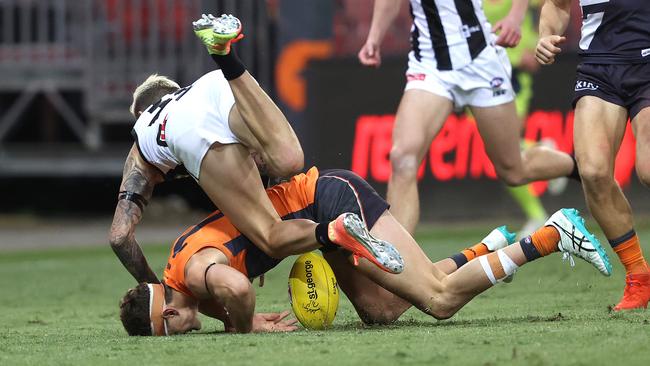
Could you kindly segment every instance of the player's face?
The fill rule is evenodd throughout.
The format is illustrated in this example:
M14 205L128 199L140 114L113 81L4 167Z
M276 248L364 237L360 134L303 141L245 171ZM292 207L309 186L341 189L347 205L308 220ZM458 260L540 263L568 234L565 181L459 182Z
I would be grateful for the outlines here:
M166 317L167 327L169 335L178 334L182 334L187 333L194 330L198 330L201 328L201 324L199 320L197 315L197 311L189 308L176 308L178 313L172 316Z

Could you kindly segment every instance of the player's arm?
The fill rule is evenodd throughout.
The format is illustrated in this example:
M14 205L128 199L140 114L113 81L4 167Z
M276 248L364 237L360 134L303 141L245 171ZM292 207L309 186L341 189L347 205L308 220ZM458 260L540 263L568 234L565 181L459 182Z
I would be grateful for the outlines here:
M536 60L542 64L552 64L555 60L555 56L562 51L558 46L567 39L561 35L565 32L570 20L571 0L548 0L544 2L540 15L539 30L539 40L536 49Z
M226 331L239 333L260 332L279 332L296 330L295 319L285 320L289 312L277 313L262 313L254 314L255 306L255 292L249 279L240 272L225 264L215 263L207 263L190 269L186 275L186 283L194 295L201 298L199 310L205 315L222 320Z
M358 53L359 60L363 65L368 66L379 67L381 63L380 45L388 29L399 13L403 0L375 0L371 24L368 36L366 42Z
M151 270L135 237L135 227L140 222L144 207L151 197L155 185L163 180L162 174L142 159L134 144L127 157L123 172L123 176L114 217L109 234L109 241L112 249L130 274L139 282L159 283L155 273Z
M521 39L521 26L526 14L528 10L528 0L513 0L510 11L505 18L494 24L493 32L500 32L496 42L499 46L507 47L516 47Z

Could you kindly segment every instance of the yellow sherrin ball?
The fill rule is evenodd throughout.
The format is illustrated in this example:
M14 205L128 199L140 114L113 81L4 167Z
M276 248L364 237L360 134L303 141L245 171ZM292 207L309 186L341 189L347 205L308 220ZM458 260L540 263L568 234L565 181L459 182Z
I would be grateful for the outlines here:
M301 255L294 263L290 273L289 282L289 293L291 305L294 313L298 320L305 328L318 330L328 328L332 323L337 313L339 298L339 291L336 279L330 266L323 257L312 252Z

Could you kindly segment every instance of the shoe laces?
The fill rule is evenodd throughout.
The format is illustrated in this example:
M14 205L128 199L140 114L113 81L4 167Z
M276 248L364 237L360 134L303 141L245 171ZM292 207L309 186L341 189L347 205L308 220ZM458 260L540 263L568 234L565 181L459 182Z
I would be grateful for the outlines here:
M563 252L562 259L564 261L568 261L571 267L575 267L575 262L572 255L568 252Z

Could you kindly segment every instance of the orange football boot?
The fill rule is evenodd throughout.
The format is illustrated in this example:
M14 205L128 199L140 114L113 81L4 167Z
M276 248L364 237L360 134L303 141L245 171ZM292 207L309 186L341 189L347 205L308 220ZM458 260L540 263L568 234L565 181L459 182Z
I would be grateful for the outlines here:
M650 297L650 273L642 273L640 274L631 274L626 276L626 284L623 296L619 303L613 308L614 311L629 310L643 308L647 308Z
M373 263L386 272L397 274L403 271L404 265L402 257L392 244L386 241L375 238L371 235L363 221L355 213L344 213L328 224L328 235L330 240L353 254L354 264L358 265L358 258L365 258Z

